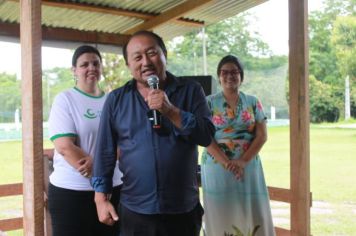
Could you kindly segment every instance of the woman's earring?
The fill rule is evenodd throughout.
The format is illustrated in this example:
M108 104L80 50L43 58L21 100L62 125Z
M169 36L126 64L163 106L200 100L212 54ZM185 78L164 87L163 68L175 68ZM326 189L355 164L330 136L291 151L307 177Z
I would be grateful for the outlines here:
M78 80L79 79L75 76L73 76L73 79L76 84Z

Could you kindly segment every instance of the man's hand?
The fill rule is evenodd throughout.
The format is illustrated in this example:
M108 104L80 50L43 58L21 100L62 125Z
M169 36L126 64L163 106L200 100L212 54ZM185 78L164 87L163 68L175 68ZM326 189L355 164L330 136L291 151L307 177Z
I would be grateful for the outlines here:
M180 112L180 110L172 104L170 102L165 92L161 90L157 89L152 89L148 94L146 101L148 105L151 110L157 110L164 116L170 120L173 124L175 126L179 129L183 128L182 127Z
M115 210L113 206L109 200L109 195L104 193L96 192L95 195L95 200L99 221L105 224L109 225L113 225L119 219L118 215Z
M151 110L157 110L160 112L164 115L169 112L172 108L172 105L169 100L165 92L161 90L157 89L152 89L148 94L146 101L148 105Z

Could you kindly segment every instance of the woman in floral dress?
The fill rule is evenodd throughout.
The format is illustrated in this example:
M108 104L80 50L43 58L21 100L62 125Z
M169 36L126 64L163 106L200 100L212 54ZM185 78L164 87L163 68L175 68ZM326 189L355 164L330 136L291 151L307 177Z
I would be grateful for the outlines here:
M201 162L202 172L202 183L205 213L204 217L205 227L206 236L248 236L252 235L263 236L271 236L275 235L272 219L267 188L260 159L258 153L267 139L266 119L261 104L257 98L239 91L240 86L244 78L243 69L238 57L227 55L219 63L217 70L219 81L223 91L206 97L213 116L212 120L216 128L215 141L204 151Z

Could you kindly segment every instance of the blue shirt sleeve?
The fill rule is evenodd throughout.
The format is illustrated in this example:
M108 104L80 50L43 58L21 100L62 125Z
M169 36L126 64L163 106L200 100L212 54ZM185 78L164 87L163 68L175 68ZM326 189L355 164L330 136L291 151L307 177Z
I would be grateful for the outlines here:
M111 193L112 189L112 180L116 163L117 155L117 135L113 127L114 123L112 116L113 112L113 105L115 97L112 93L109 94L104 106L101 114L97 140L96 145L96 151L94 156L93 169L93 176L91 179L91 183L93 187L96 192Z
M95 192L110 193L111 193L112 187L112 182L110 182L107 178L103 177L92 177L91 179L91 183L95 191Z
M180 114L181 119L182 127L183 128L179 129L175 127L174 130L175 134L178 135L188 135L191 133L191 129L193 129L196 125L196 120L193 114L189 112L183 111L181 109Z
M189 87L194 89L188 91L188 97L191 98L187 100L190 102L189 111L185 111L181 110L180 112L182 125L181 129L174 127L174 131L176 135L186 136L188 140L196 144L207 147L211 142L214 136L215 130L214 126L211 122L211 113L208 107L203 90L200 85L189 84Z

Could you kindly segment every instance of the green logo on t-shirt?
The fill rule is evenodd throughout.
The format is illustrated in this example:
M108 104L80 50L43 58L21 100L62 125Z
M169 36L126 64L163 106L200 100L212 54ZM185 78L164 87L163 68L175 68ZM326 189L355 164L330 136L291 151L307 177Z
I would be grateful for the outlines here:
M96 113L91 110L93 109L87 109L86 114L84 114L85 117L90 119L94 119L97 118L97 114L94 114Z

